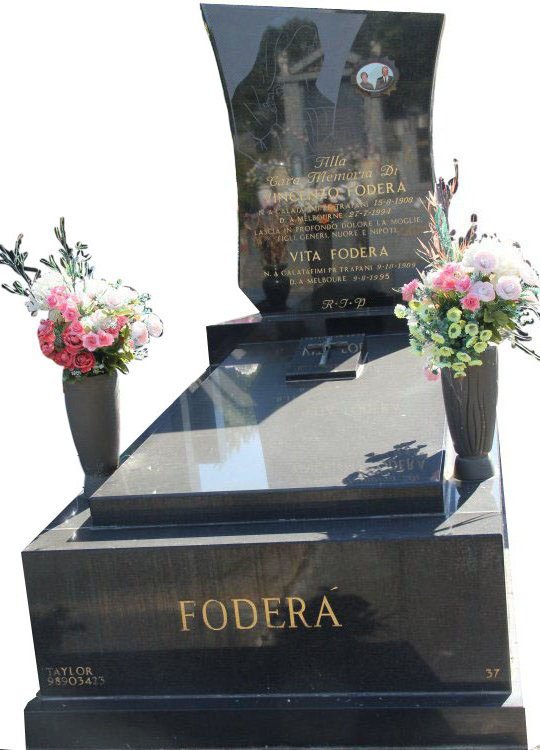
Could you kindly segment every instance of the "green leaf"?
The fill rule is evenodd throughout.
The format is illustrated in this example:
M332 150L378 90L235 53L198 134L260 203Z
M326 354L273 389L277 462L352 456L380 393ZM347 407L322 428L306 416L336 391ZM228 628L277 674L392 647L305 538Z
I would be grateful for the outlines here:
M121 372L124 374L128 374L129 372L128 368L122 360L118 359L115 364L116 368Z
M495 311L493 314L494 322L500 327L507 327L510 319L507 314L501 311Z

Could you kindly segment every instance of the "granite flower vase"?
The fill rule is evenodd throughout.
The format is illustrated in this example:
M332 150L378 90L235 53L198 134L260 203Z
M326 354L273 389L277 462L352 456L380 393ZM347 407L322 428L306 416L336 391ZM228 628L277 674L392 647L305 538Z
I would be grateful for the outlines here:
M84 493L91 494L119 465L119 418L118 375L114 373L82 378L74 382L65 381L63 387L68 420L81 465L85 474Z
M498 386L498 359L496 346L489 346L481 356L483 362L482 366L468 367L466 377L454 379L452 371L446 368L442 370L442 387L447 420L456 454L454 473L455 478L464 481L482 481L494 475L494 469L489 456L493 443L495 429Z

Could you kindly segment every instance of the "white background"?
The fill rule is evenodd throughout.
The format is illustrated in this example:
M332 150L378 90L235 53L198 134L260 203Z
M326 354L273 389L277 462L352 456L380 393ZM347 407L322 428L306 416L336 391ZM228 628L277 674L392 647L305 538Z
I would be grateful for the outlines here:
M0 13L0 241L11 248L19 231L25 233L25 245L38 258L56 248L52 228L60 215L65 215L70 238L88 241L100 274L153 293L154 308L166 321L166 336L153 343L151 357L122 378L122 446L126 446L207 366L204 325L249 313L253 308L236 286L236 201L232 146L219 76L196 1L190 0L1 0ZM447 12L435 96L434 147L436 175L451 176L453 156L460 157L462 183L450 214L456 228L464 229L469 212L478 211L484 227L519 240L531 259L540 267L537 134L539 15L530 2L515 0L498 7L492 2L416 0L370 0L372 9ZM0 293L1 359L0 380L0 562L1 587L0 749L23 750L23 708L38 688L20 552L80 489L82 476L68 430L62 397L60 368L45 360L37 347L35 320L28 315L20 299ZM529 746L540 744L538 549L540 514L538 484L539 364L517 351L503 349L499 411L525 700L528 708ZM330 7L335 3L297 0L296 5ZM358 3L340 0L335 7L358 8Z

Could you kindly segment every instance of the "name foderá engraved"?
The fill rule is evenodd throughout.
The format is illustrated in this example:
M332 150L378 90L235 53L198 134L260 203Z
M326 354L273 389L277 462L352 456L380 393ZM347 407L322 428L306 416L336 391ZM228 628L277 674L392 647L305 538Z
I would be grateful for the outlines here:
M327 596L325 594L315 608L310 601L309 613L305 600L299 596L275 597L262 597L255 601L248 598L231 598L226 600L208 599L201 604L193 600L179 600L180 631L186 632L196 629L197 625L212 631L219 631L229 628L240 630L250 630L258 626L273 629L321 628L325 626L337 628L343 627Z

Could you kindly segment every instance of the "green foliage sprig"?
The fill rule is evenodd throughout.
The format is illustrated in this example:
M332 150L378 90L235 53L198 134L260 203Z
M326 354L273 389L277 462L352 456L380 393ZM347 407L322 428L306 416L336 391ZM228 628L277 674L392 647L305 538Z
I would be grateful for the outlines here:
M59 250L60 260L58 262L52 253L48 258L39 259L41 263L52 270L68 276L73 285L76 281L91 277L93 273L93 267L90 265L91 255L84 252L89 246L78 241L75 245L74 249L69 246L67 239L65 228L65 221L62 216L59 222L59 226L54 228L55 235L61 246Z
M26 288L16 279L11 285L4 283L1 284L2 288L10 293L28 297L30 286L41 276L41 271L37 268L25 265L29 253L20 251L23 235L19 233L13 250L9 250L0 244L0 265L6 265L25 282Z

